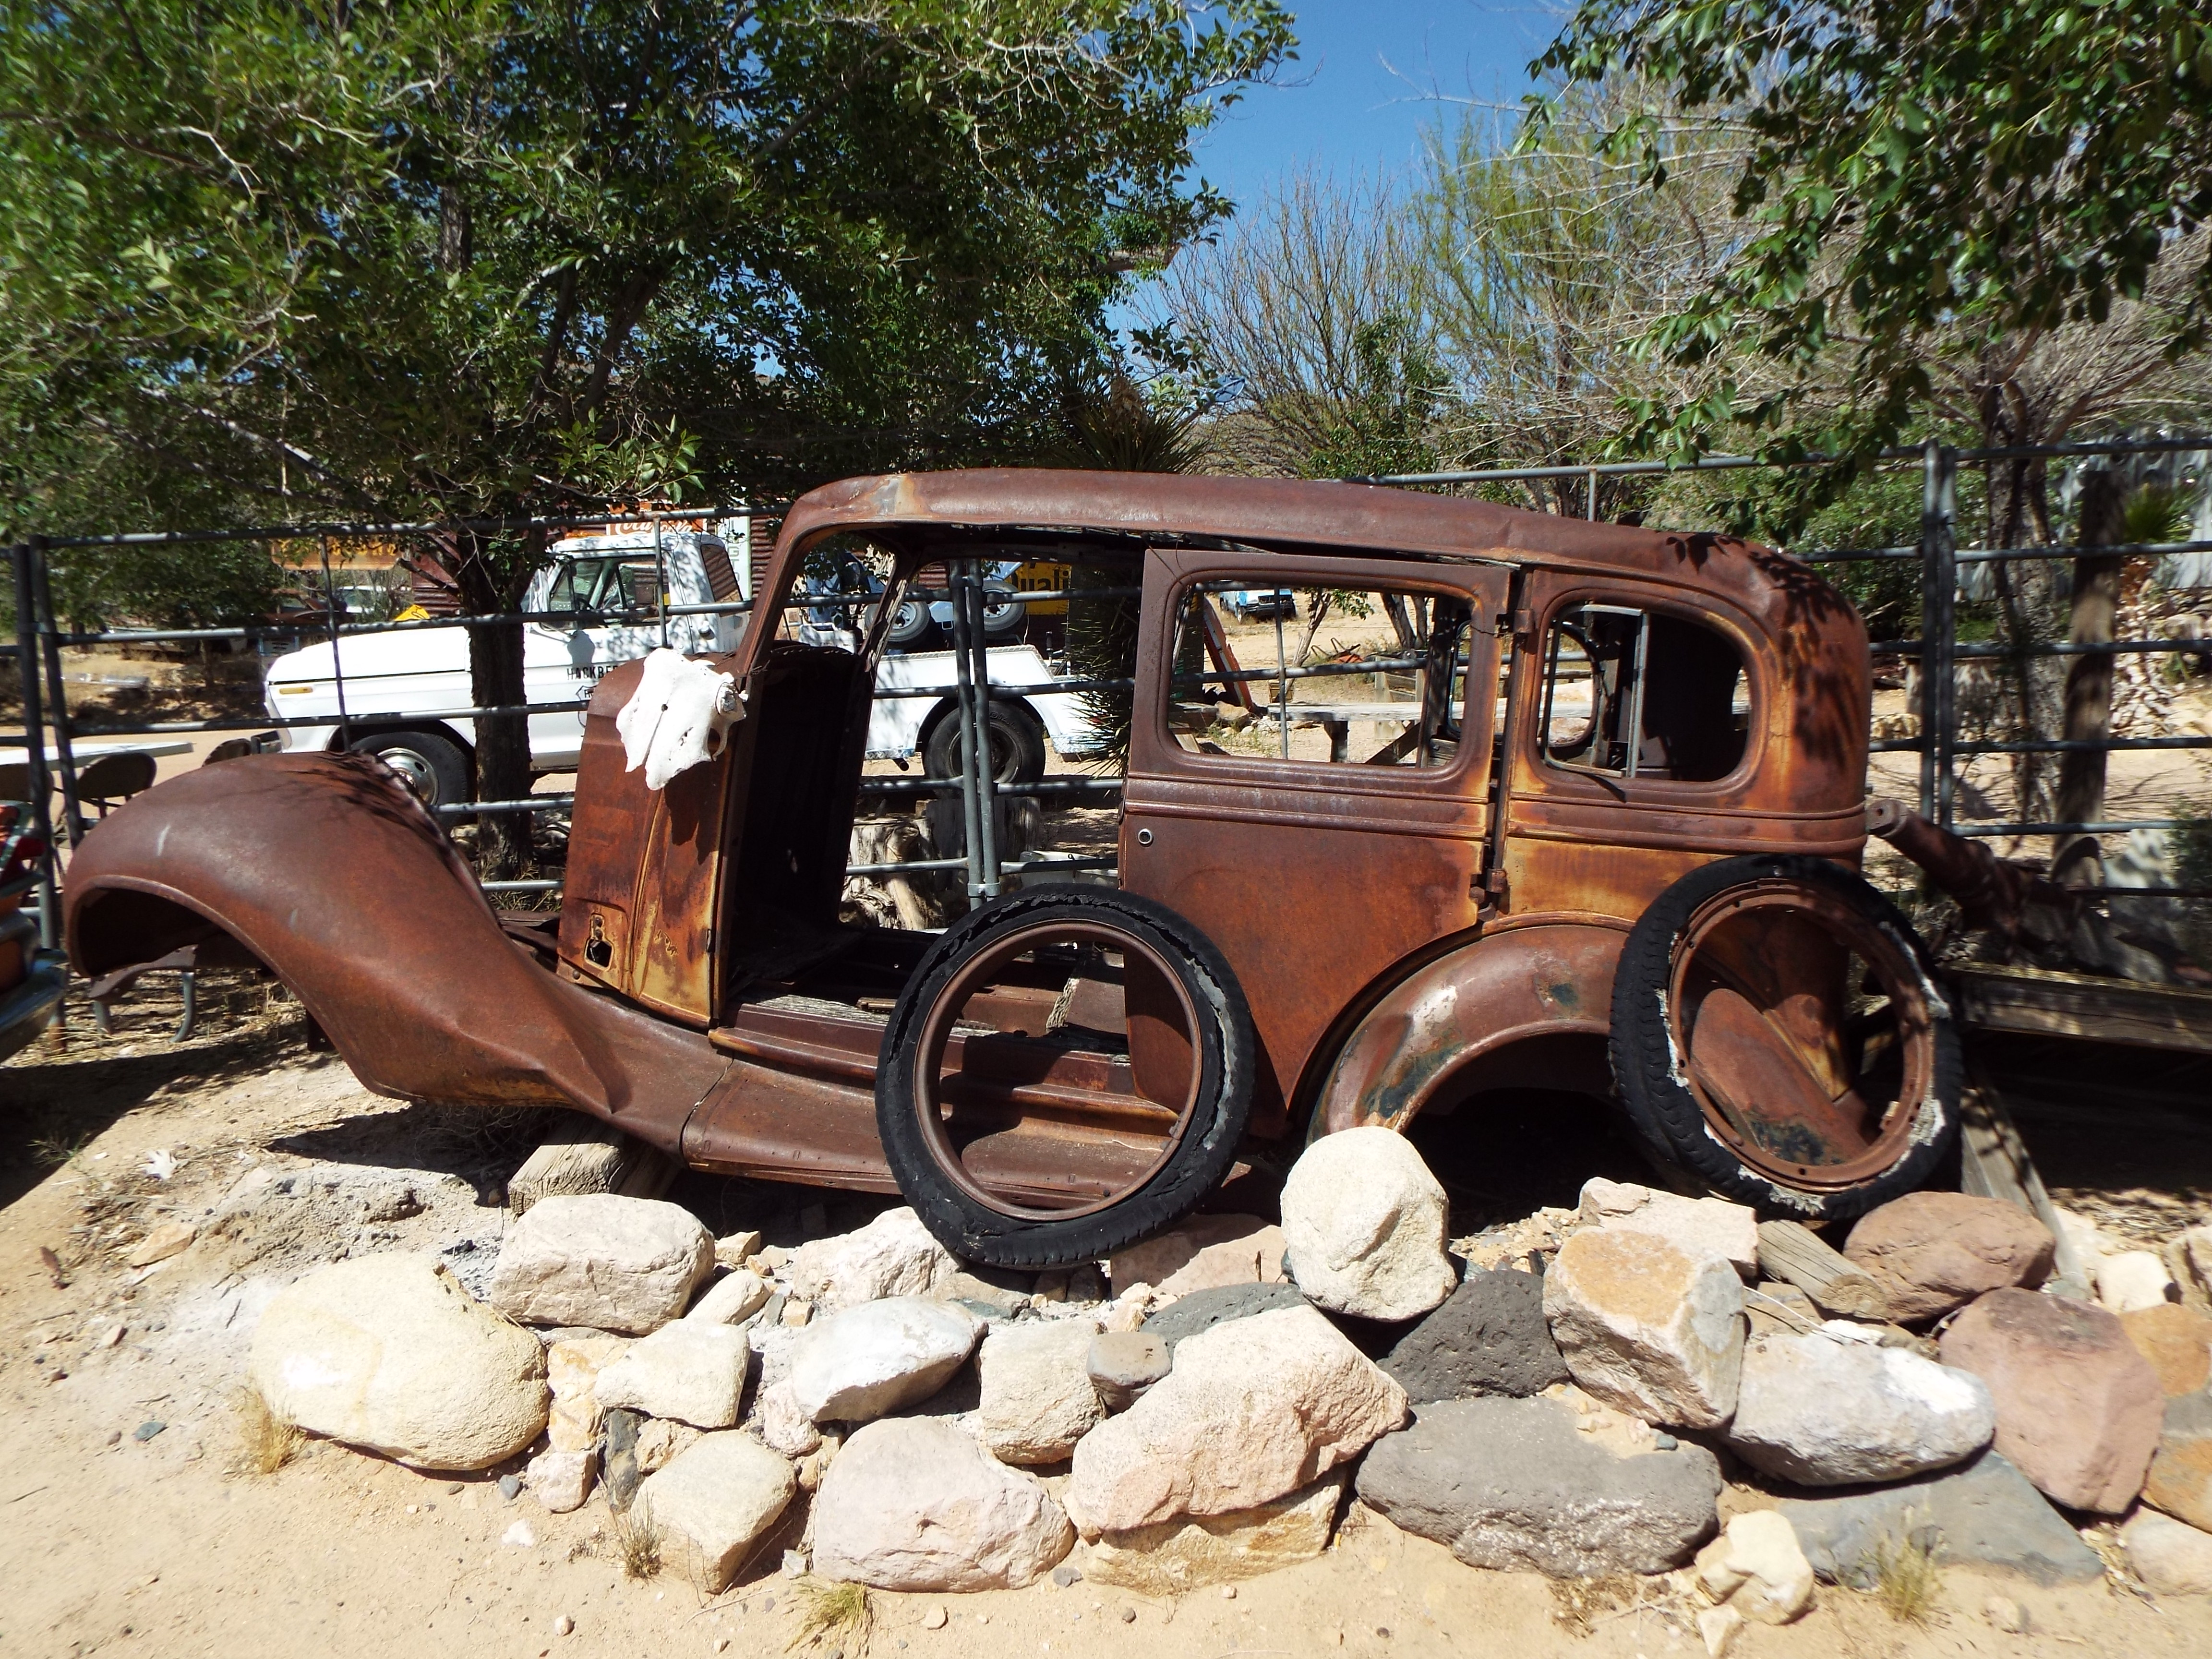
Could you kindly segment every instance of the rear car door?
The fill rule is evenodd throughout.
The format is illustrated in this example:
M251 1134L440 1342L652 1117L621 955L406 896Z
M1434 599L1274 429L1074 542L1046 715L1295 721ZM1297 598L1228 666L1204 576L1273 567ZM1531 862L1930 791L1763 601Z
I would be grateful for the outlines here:
M1474 924L1487 829L1499 643L1510 573L1501 566L1408 559L1157 550L1148 555L1120 854L1123 887L1162 901L1193 921L1224 951L1249 999L1261 1052L1254 1128L1279 1125L1300 1077L1338 1017L1395 963ZM1281 589L1289 601L1249 623L1224 614L1219 600L1235 591ZM1260 713L1249 714L1233 693L1247 684Z

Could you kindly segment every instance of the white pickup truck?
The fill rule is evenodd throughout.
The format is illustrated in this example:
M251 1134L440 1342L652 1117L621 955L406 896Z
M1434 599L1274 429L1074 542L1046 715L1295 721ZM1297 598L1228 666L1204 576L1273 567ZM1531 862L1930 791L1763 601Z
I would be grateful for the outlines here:
M664 568L671 608L750 599L750 521L736 518L709 532L665 530L657 556L650 531L569 538L549 549L549 565L534 578L521 608L550 618L525 624L525 698L529 704L567 705L586 698L601 673L662 643L659 620L606 621L609 613L653 611ZM467 629L422 626L343 636L337 649L352 750L380 755L433 806L473 799L474 722L449 712L471 707ZM1096 753L1100 741L1076 696L1060 691L993 699L991 758L1000 781L1034 781L1044 771L1047 744L1065 759ZM265 703L272 717L312 722L283 728L286 750L338 748L338 688L328 641L276 658L265 676ZM867 757L905 762L920 751L930 776L953 776L958 765L951 696L878 697L869 728ZM528 717L532 769L538 775L572 771L578 762L585 720L581 710L558 707ZM952 685L956 672L951 652L893 653L878 665L878 692ZM667 643L689 653L733 650L749 618L741 613L670 617ZM989 647L991 684L1012 692L1060 677L1036 647L1024 644ZM799 631L822 643L854 642L851 634L804 619Z

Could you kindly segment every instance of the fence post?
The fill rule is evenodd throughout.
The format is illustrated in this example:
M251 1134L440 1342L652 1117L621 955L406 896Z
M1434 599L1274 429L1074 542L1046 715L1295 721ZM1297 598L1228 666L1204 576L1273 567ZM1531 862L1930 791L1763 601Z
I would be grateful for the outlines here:
M10 548L16 603L19 679L23 705L28 805L34 830L45 845L40 893L41 946L51 951L59 945L59 918L54 878L55 858L49 806L51 783L47 769L40 680L41 657L31 546L20 543Z
M2115 636L2123 557L2110 554L2078 556L2073 562L2069 640L2075 644L2110 643ZM2111 653L2076 655L2069 665L2063 697L2063 740L2101 743L2109 737L2111 702L2115 662ZM2087 823L2103 818L2108 757L2102 748L2062 751L2055 817L2062 823ZM2100 468L2082 474L2075 542L2084 548L2108 545L2125 540L2118 482L2111 470ZM2101 885L2101 846L2095 836L2060 835L2053 838L2051 878L2065 885Z
M1919 810L1923 817L1948 828L1952 821L1954 792L1953 748L1955 739L1954 645L1957 570L1955 531L1956 463L1954 453L1932 438L1923 446L1921 546L1923 567L1923 610L1919 663L1921 757Z
M59 629L52 595L49 568L45 538L29 538L31 571L39 608L33 624L40 633L59 782L64 805L64 823L72 849L82 842L85 830L58 641Z

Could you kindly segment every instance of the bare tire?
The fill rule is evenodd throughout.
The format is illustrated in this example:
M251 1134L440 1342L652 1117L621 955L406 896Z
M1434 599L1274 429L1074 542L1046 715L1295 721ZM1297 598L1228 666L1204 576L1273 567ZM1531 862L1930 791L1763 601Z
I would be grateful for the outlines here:
M947 930L923 958L890 1015L875 1078L879 1137L899 1188L929 1230L958 1258L1006 1268L1039 1270L1098 1260L1173 1224L1192 1212L1231 1169L1249 1114L1256 1046L1246 1001L1224 958L1193 926L1158 902L1115 890L1058 888L992 900Z
M1025 706L994 698L989 708L989 738L993 773L996 783L1036 782L1043 776L1046 763L1046 738L1037 719ZM957 707L951 707L935 722L923 744L926 774L935 778L957 777L961 772L960 723Z
M1779 1214L1808 1218L1849 1218L1925 1184L1944 1168L1957 1136L1962 1061L1958 1038L1924 946L1905 916L1859 875L1822 860L1790 854L1725 859L1691 872L1662 893L1632 929L1615 974L1610 1049L1616 1083L1632 1123L1653 1151L1735 1199Z

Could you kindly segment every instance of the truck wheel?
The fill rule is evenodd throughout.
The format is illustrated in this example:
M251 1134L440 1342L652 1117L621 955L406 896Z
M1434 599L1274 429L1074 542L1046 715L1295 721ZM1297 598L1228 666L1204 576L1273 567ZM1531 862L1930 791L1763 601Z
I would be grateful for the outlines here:
M997 581L986 583L982 621L988 641L994 645L1016 642L1022 637L1028 619L1026 605L1009 585Z
M1632 928L1615 972L1610 1052L1616 1084L1632 1123L1652 1151L1738 1200L1797 1218L1850 1218L1924 1184L1943 1167L1957 1135L1962 1062L1960 1042L1924 946L1905 916L1860 876L1819 858L1773 854L1724 859L1691 872L1662 893Z
M470 800L470 767L466 756L456 743L435 733L406 731L377 732L355 738L350 746L353 752L374 755L390 767L428 806L433 807Z
M1191 925L1158 902L1115 890L1055 889L993 900L950 927L929 950L893 1008L882 1042L875 1083L879 1137L901 1191L931 1231L958 1258L1005 1268L1041 1270L1101 1259L1173 1224L1191 1212L1230 1170L1249 1116L1256 1043L1247 1003L1225 960Z
M994 779L997 783L1034 782L1043 777L1046 761L1044 733L1036 715L1024 706L994 699L989 709L990 750ZM950 705L934 723L923 746L927 775L936 778L957 778L961 773L960 730L957 705Z

